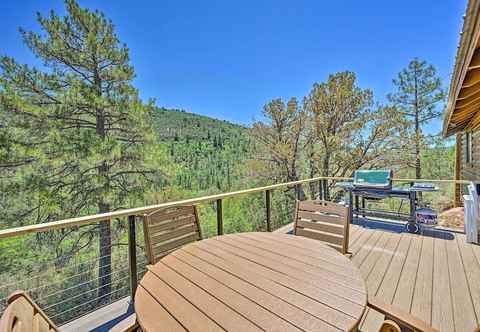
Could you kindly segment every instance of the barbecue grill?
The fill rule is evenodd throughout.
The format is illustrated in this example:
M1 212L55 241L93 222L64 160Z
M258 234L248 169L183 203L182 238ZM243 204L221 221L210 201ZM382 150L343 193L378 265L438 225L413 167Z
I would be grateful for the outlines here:
M417 209L418 201L418 192L425 192L439 190L434 185L427 183L412 183L410 187L406 188L400 187L393 187L392 183L393 175L393 170L357 170L354 174L354 178L353 182L348 182L338 183L337 185L345 190L349 195L349 209L351 219L355 215L367 216L406 221L406 229L410 232L417 232L421 229L419 225L425 218L416 218L420 214L424 214L424 210ZM404 200L409 200L409 214L398 211L375 210L367 209L365 204L367 200L379 200L394 197L402 200L401 207ZM360 205L360 198L361 200L361 208Z
M358 170L354 173L354 177L353 186L356 188L374 189L374 188L386 190L390 190L392 188L392 184L393 172L390 170Z

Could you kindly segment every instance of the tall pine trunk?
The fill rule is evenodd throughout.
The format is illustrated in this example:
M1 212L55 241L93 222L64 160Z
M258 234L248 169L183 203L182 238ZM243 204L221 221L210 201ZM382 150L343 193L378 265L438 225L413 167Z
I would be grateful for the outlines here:
M309 176L310 178L314 178L316 174L316 170L315 163L313 159L314 155L312 146L311 148L310 146L309 161ZM314 182L309 182L310 190L311 199L315 199L316 197L317 192L316 187L316 183Z
M100 304L108 303L110 298L112 277L111 270L112 272L111 245L111 226L110 221L100 221L99 242L99 275L98 273L99 280L98 295L97 302ZM108 178L108 167L105 160L99 168L99 175L103 178L105 182L102 194L107 193L109 189ZM105 201L103 197L100 197L98 205L99 213L105 213L110 211L110 205Z
M111 285L112 277L111 273L112 269L111 262L112 264L111 255L111 226L110 221L100 221L99 240L99 272L98 276L99 280L98 295L97 303L101 304L109 302L111 290ZM99 175L103 178L105 182L102 195L103 194L109 191L108 177L108 167L105 160L99 168ZM98 205L99 213L105 213L110 211L110 205L105 201L103 197L100 197Z
M100 304L108 303L109 301L112 287L111 244L111 226L110 221L100 221L99 244L99 282L97 302ZM98 168L98 173L100 178L103 183L103 187L100 194L98 206L99 213L105 213L110 211L110 204L104 200L106 195L110 190L108 171L109 172L108 162L104 160ZM101 109L96 109L96 132L103 143L106 139L105 118L104 111ZM97 71L95 71L95 75L94 86L97 96L101 96L102 92L101 87L101 81Z
M112 269L111 262L111 230L110 221L100 221L99 242L99 254L100 258L98 264L99 271L98 274L99 279L99 284L97 298L97 303L100 304L108 303L112 289L111 284L112 277L111 276ZM98 204L100 213L107 212L110 210L108 204L102 203Z
M421 136L419 123L418 112L416 112L415 115L415 175L416 179L421 179L421 165L420 154L421 156L420 140Z
M297 199L301 201L305 200L305 193L302 184L298 184L294 186L295 199ZM298 181L299 179L296 168L295 164L294 163L292 170L293 173L290 176L289 175L287 180L290 181Z
M330 152L325 152L322 165L322 176L327 177L329 176L329 172L330 156ZM329 194L329 190L328 181L327 179L327 184L325 188L323 189L325 190L324 193L325 200L329 200L330 199Z
M414 90L415 106L415 175L416 179L420 179L421 177L421 171L420 150L420 137L421 139L419 113L420 112L419 108L418 97L418 89L417 72L415 68L414 82L414 86L415 92Z

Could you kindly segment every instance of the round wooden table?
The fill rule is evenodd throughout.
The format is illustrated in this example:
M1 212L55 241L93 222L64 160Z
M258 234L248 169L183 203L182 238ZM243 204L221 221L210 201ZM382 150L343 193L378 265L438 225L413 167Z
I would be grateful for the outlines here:
M137 289L134 303L138 321L144 331L270 331L356 331L366 306L367 295L365 283L359 271L348 258L331 248L317 241L298 236L275 233L241 233L217 237L192 243L170 254L153 266L149 266Z

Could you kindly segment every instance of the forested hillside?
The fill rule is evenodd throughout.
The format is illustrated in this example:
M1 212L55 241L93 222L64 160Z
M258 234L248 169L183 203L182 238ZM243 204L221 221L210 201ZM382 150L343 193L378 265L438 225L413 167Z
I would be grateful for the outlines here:
M241 176L239 166L252 156L253 142L248 128L235 124L180 110L171 110L163 108L158 108L153 111L153 125L160 143L165 145L171 160L175 165L174 177L170 180L170 184L187 190L202 191L209 191L228 190L234 187Z

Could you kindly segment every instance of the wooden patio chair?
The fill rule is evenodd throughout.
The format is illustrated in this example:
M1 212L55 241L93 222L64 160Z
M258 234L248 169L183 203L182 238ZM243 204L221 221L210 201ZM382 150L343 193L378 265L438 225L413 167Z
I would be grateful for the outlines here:
M182 246L202 238L199 220L197 210L195 206L180 206L158 210L144 216L144 234L146 245L147 258L150 264L155 264L161 258Z
M385 319L379 331L380 332L438 332L438 331L423 321L414 316L380 300L380 299L374 297L369 299L367 305L372 309L385 315Z
M24 291L17 291L11 294L7 300L7 306L0 320L0 332L58 332L59 330L46 314L41 309Z
M7 300L7 306L0 319L0 332L59 332L58 328L39 306L30 298L26 292L20 290L11 294ZM127 319L123 320L113 327L110 331L119 332L124 332L141 331L136 321L136 316L131 314Z
M348 207L333 202L318 200L311 200L307 201L297 201L294 216L294 234L322 241L344 254L348 254L349 230L349 218Z

